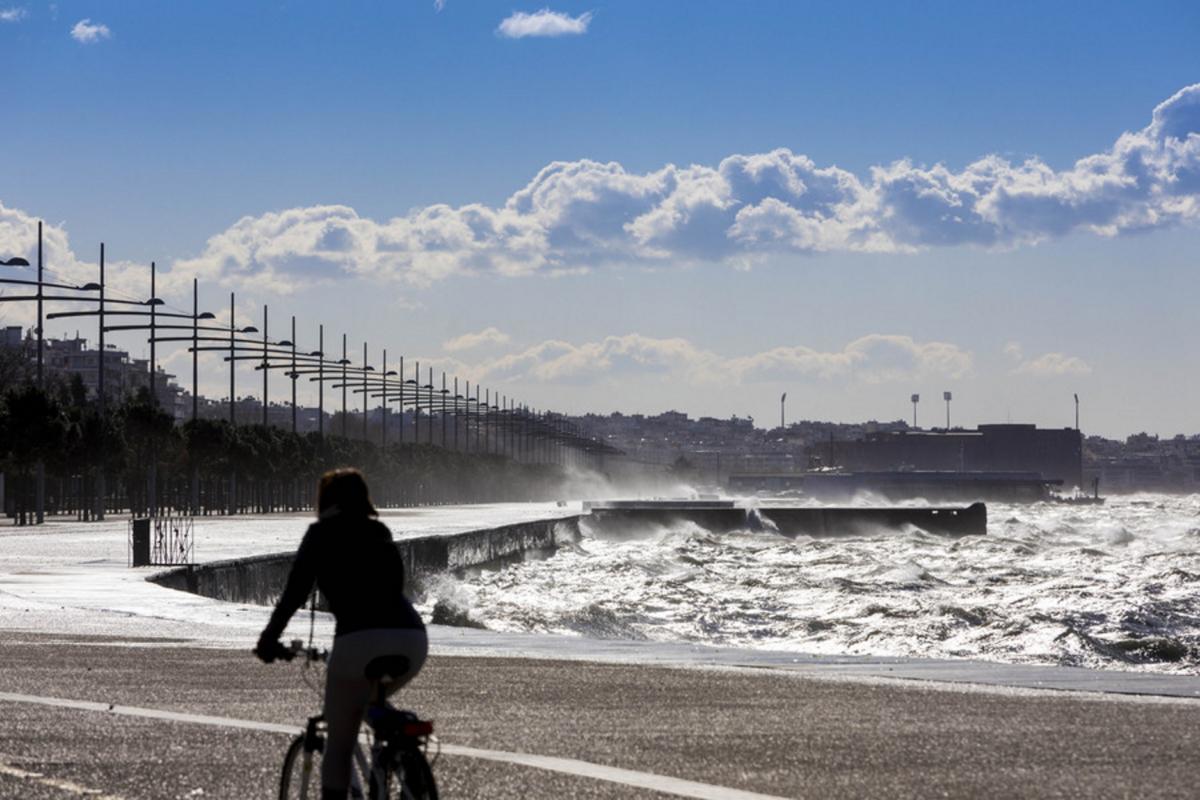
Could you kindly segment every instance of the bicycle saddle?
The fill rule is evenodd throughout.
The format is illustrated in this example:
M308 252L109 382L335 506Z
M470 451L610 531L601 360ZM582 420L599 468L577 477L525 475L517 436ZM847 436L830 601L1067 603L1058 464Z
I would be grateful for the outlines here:
M389 683L396 680L410 671L411 663L407 657L399 655L391 655L373 658L365 667L364 674L368 680L377 680L383 683Z

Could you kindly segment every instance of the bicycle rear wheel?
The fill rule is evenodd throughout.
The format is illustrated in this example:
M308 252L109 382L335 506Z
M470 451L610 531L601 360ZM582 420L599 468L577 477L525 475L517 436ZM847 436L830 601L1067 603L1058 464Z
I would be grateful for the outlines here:
M306 753L304 748L305 736L301 735L293 739L286 753L280 780L279 800L320 800L320 766L321 754L318 750Z
M368 798L372 800L438 800L438 795L431 768L420 750L412 750L401 754L386 772L386 785L380 785L377 772L373 770L370 775Z

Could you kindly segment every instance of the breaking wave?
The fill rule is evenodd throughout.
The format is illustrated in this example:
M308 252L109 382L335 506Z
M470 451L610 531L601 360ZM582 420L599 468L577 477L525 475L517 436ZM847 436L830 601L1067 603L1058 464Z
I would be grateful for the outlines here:
M819 653L948 657L1188 673L1200 670L1200 496L1142 495L1110 498L1106 506L990 505L989 536L949 539L916 531L838 539L786 538L766 528L719 534L690 523L610 537L584 529L583 539L546 560L529 561L456 579L444 576L428 588L422 612L494 630L563 633L590 637L692 642Z

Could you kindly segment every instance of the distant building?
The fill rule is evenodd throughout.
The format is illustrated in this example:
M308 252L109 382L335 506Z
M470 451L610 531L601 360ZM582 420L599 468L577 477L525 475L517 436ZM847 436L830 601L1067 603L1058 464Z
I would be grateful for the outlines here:
M1043 478L1062 481L1066 487L1082 485L1082 435L1074 428L1040 429L1031 424L990 424L973 429L886 431L869 432L859 441L833 442L813 448L822 455L832 459L833 465L849 471L885 471L894 470L984 472L1020 472L1040 474Z

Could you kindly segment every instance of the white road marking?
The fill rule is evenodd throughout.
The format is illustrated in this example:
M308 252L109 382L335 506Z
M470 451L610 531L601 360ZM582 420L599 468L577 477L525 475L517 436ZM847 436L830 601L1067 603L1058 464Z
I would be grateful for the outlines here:
M566 758L482 749L442 743L442 754L502 762L599 780L701 800L787 800L781 797L752 792ZM0 692L0 701L32 704L177 722L287 734L297 734L302 730L297 726L112 704L5 692ZM104 796L100 800L120 800Z
M101 790L91 788L66 780L53 778L38 772L17 768L0 760L0 775L5 775L39 784L82 797L92 798L92 800L123 800L119 796L107 794Z

